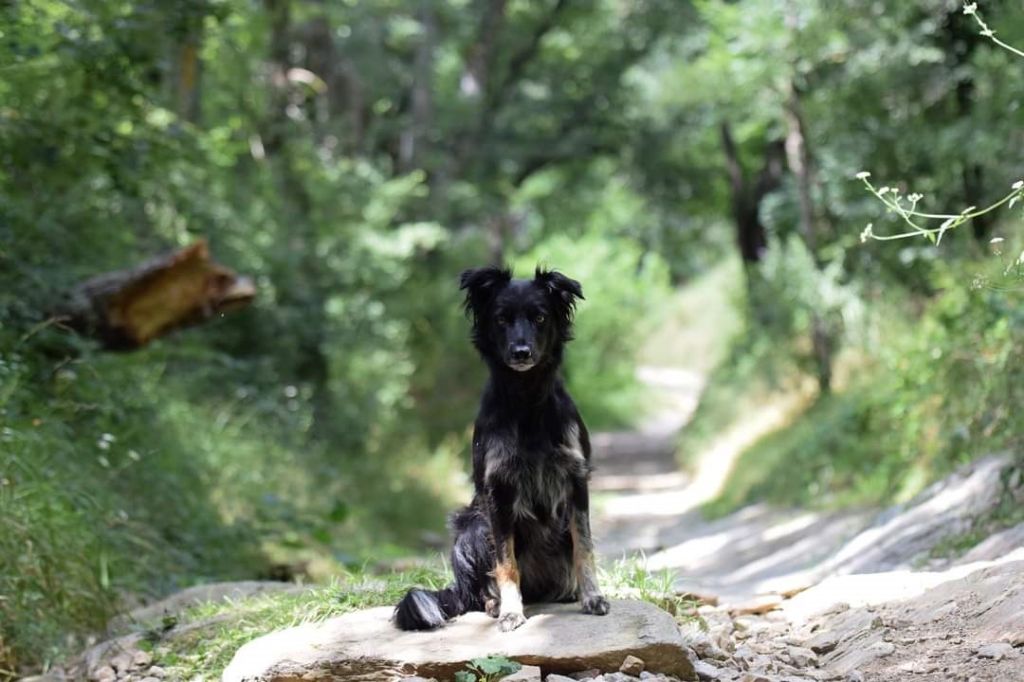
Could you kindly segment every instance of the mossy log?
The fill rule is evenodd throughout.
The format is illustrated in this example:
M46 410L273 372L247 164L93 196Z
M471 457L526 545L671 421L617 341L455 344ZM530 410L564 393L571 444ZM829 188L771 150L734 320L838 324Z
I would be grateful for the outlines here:
M56 315L61 322L81 334L96 339L108 350L134 350L173 330L201 323L219 314L247 305L255 297L256 291L252 281L211 260L207 243L200 241L183 249L157 256L132 268L98 275L75 286L60 305Z

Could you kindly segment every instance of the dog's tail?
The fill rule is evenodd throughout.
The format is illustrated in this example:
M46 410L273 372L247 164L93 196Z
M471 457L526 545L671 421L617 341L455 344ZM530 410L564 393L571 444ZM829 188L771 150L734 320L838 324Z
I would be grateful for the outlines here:
M432 591L419 588L411 588L395 608L394 619L396 626L403 630L431 630L442 626L449 619L462 614L467 610L457 595L455 585L436 591Z

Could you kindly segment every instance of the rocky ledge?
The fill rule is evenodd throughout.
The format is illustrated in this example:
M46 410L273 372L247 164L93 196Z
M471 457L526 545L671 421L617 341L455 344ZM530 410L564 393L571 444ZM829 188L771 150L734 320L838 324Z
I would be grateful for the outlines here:
M387 680L410 676L449 680L471 660L497 654L540 669L546 674L588 670L616 673L630 654L642 660L647 671L691 680L694 674L677 624L669 614L643 601L613 600L611 613L603 617L582 614L576 604L545 605L526 609L527 623L512 633L499 632L493 619L480 612L465 615L434 632L401 632L390 623L392 608L384 607L354 612L319 623L305 625L265 635L241 647L224 673L222 682L291 682L297 680Z

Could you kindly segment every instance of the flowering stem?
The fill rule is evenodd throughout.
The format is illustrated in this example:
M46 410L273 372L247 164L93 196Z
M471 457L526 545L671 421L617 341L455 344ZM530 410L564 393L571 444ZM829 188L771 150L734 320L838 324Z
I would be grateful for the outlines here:
M900 196L896 190L887 187L877 188L870 182L868 174L862 173L858 175L870 193L874 195L888 208L899 215L904 222L915 230L914 231L890 235L876 235L870 228L863 233L862 237L883 241L902 239L917 236L924 236L937 243L945 232L973 219L984 215L1009 203L1011 206L1018 201L1024 200L1024 183L1015 183L1010 193L987 207L980 209L971 207L958 214L939 214L919 212L915 209L920 196L915 194L910 198L911 204L908 208L900 204ZM915 222L914 218L929 220L944 220L943 225L934 228L925 226Z
M977 11L977 3L965 3L963 10L965 14L973 17L975 21L979 26L981 35L985 36L997 45L1018 56L1024 58L1024 52L1004 42L997 38L995 32L990 28Z

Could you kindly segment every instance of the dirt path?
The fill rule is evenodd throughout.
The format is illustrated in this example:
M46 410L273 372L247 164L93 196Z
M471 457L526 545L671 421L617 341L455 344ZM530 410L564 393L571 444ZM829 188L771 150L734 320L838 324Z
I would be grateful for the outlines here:
M654 416L633 432L601 433L594 436L595 473L592 487L597 493L594 527L600 554L607 559L642 551L649 559L650 568L670 568L680 575L678 588L743 600L769 589L771 582L802 572L838 548L840 542L865 526L871 513L820 514L755 505L723 519L706 521L699 507L717 495L741 452L758 438L782 425L797 405L795 400L768 405L755 413L739 427L722 435L699 457L692 477L680 472L675 457L678 434L695 410L704 383L701 376L680 370L642 367L639 376L656 394L659 407Z
M1024 682L1024 524L996 534L960 558L946 558L934 549L980 527L980 522L1008 501L1024 504L1024 478L1019 459L1006 455L983 458L932 486L907 504L887 509L851 510L829 513L751 506L710 522L700 514L700 504L716 496L742 450L760 436L783 425L797 404L767 405L699 456L692 477L677 469L674 451L678 431L693 414L703 383L701 377L684 372L645 367L640 377L658 393L663 411L633 432L595 434L595 535L604 560L643 551L649 569L670 569L677 575L676 590L705 596L712 604L699 609L707 627L689 632L701 679L758 682L829 680Z

